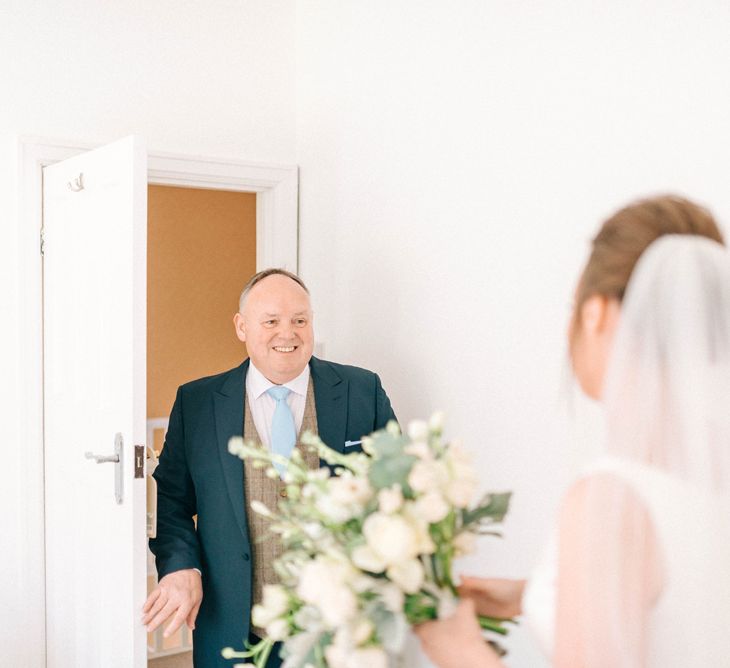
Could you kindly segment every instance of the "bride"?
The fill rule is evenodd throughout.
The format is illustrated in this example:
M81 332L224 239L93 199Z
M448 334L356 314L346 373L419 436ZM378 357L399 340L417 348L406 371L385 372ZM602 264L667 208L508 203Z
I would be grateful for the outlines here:
M426 653L442 668L496 667L505 665L483 640L474 613L508 617L522 614L554 666L561 668L675 668L730 666L730 256L710 212L687 200L669 196L640 201L617 212L602 225L578 285L569 337L571 364L584 393L604 403L608 430L606 451L565 494L553 539L529 582L466 577L460 590L463 600L451 618L422 625L416 629Z

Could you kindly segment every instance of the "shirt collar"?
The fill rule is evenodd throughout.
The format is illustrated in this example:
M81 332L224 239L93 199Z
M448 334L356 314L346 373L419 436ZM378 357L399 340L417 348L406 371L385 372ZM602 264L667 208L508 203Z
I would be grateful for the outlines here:
M254 399L257 399L272 387L276 385L267 379L257 368L252 361L250 361L246 381L246 387L247 393L250 393ZM282 385L300 396L306 397L310 373L309 363L307 364L299 376Z

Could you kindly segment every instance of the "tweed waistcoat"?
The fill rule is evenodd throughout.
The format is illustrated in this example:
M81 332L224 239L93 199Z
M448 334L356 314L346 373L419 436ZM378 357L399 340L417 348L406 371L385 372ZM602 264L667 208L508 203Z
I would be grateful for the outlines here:
M255 468L247 458L244 462L244 484L246 504L246 512L253 555L253 603L260 603L262 599L262 592L264 584L274 584L278 580L272 563L281 555L283 549L279 536L272 534L268 531L269 520L255 512L250 507L251 501L258 500L272 510L276 509L279 499L286 497L286 486L280 478L272 479L266 476L265 468ZM304 432L318 433L313 383L310 376L306 398L303 420L296 447L300 450L307 467L311 469L319 468L319 458L317 454L309 451L300 443L299 438ZM257 431L244 394L244 425L243 434L244 440L262 442ZM252 625L253 632L263 638L264 630Z

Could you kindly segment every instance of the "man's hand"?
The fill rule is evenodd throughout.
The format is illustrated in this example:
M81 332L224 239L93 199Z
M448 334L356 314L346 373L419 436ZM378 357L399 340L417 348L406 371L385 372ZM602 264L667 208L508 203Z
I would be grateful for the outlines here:
M184 621L192 632L195 627L195 622L202 600L203 593L200 573L194 569L186 569L170 573L162 578L155 589L149 595L143 607L143 617L142 621L147 627L148 632L152 632L174 614L174 617L164 632L164 637L168 637L177 631Z

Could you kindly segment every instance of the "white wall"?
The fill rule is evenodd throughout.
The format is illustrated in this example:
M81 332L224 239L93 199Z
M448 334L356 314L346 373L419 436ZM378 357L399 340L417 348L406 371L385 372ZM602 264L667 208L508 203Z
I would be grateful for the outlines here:
M293 163L295 159L295 16L293 0L223 0L195 3L154 0L149 2L10 0L0 4L0 134L21 134L87 143L104 143L134 132L145 136L149 149L269 162ZM43 477L42 459L19 456L36 441L38 427L23 417L34 413L20 390L23 376L39 373L39 357L22 358L21 326L40 315L28 313L20 297L24 278L22 256L28 243L37 248L37 231L25 237L16 230L18 189L13 181L17 166L16 146L9 142L0 146L0 225L18 238L0 248L0 282L4 288L0 307L0 399L2 474L0 505L3 509L0 626L1 664L21 668L44 666L42 569L43 551L42 537L27 537L28 527L37 525L43 502L22 486L26 480Z
M604 215L633 197L657 191L681 191L709 204L724 221L730 220L730 87L728 83L730 6L723 2L487 2L481 1L435 2L324 0L297 4L297 157L301 170L301 253L303 274L315 293L318 331L329 357L379 370L400 417L406 420L438 408L448 412L450 429L477 452L486 487L507 487L516 492L504 542L484 542L480 555L463 566L473 573L519 575L528 572L555 511L561 487L574 468L582 434L594 445L601 431L595 413L576 403L577 427L570 416L564 370L564 334L575 278L587 251L587 242ZM512 665L533 668L542 664L523 633L513 640Z
M0 106L0 132L15 132L89 142L106 142L134 132L143 135L154 150L204 154L272 162L291 162L294 157L295 108L294 101L294 0L217 0L201 3L162 0L117 2L113 0L7 0L0 5L0 87L3 102Z

